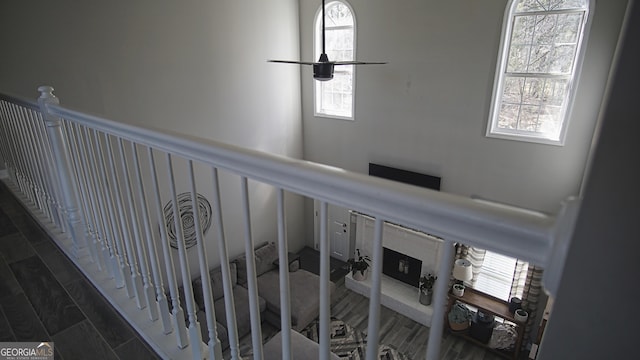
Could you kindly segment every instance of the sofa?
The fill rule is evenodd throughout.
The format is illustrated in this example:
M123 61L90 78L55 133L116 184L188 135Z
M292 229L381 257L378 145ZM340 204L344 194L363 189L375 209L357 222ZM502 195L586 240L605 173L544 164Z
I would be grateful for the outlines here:
M299 331L303 329L318 317L320 304L319 297L320 280L319 276L300 268L299 259L289 262L289 280L291 323L292 328ZM269 243L255 250L255 257L258 293L261 298L266 301L266 310L262 319L279 329L281 325L280 311L279 271L276 262L279 256L275 244ZM242 256L237 259L238 280L241 285L246 286L246 258ZM330 295L335 291L335 285L330 282Z
M319 360L319 351L320 349L319 344L309 339L296 331L291 331L291 359ZM278 332L275 336L264 345L264 360L275 360L282 359L282 332ZM339 356L332 352L330 352L329 356L331 360L340 360Z
M280 330L280 313L279 269L277 265L278 255L277 249L274 243L267 243L254 250L260 313L262 319ZM291 325L294 330L302 330L319 316L319 288L320 280L319 276L300 268L299 259L290 261L289 268ZM238 337L241 338L250 333L251 328L247 279L246 257L243 255L231 261L229 266L235 307ZM209 271L219 339L222 345L222 349L227 349L229 346L221 268L217 267ZM209 342L202 286L202 278L198 277L192 281L197 318L201 326L203 342ZM330 292L332 295L336 286L330 282Z
M250 332L251 328L250 320L249 299L248 290L244 287L238 285L238 281L237 262L233 261L229 264L230 275L235 308L238 336L242 337ZM221 268L218 267L210 271L211 289L214 302L215 316L218 323L219 337L223 349L228 348L228 334L226 326L227 322L224 299L224 294ZM202 290L202 278L198 277L193 282L193 289L194 299L199 311L198 321L200 322L203 334L203 341L208 342L209 338L207 328L204 298ZM266 310L266 303L263 298L259 298L259 307L261 314Z

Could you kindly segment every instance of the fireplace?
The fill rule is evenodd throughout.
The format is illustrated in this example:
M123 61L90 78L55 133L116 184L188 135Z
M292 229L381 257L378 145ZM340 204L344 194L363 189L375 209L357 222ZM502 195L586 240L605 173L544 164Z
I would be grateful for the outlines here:
M383 274L384 274L414 287L418 287L422 266L422 261L402 253L383 247Z

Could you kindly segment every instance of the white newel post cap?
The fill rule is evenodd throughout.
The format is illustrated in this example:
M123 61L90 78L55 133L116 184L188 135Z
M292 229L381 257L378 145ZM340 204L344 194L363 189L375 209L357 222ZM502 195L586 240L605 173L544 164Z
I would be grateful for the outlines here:
M37 87L40 94L39 101L45 101L49 103L54 103L59 104L59 100L53 93L54 89L52 86L45 85Z

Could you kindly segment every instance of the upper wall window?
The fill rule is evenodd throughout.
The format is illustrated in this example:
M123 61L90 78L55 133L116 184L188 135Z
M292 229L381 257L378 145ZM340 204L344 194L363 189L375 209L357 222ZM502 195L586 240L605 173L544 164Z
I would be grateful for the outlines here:
M510 0L506 10L501 43L501 51L499 56L487 136L559 145L563 145L570 111L583 52L581 46L584 40L589 9L589 0Z
M354 65L343 65L335 67L333 80L327 81L314 81L315 91L315 115L354 120ZM345 1L330 1L326 3L325 14L325 46L328 57L331 61L348 60L354 60L355 50L355 19L351 8ZM319 58L322 51L322 12L319 8L315 23L315 59Z

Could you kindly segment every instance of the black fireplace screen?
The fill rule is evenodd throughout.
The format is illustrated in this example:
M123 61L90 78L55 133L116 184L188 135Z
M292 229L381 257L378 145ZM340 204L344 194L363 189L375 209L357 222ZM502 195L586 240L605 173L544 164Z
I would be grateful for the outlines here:
M422 261L407 255L392 250L385 247L383 253L383 274L408 284L415 287L419 287L419 281L421 273Z

